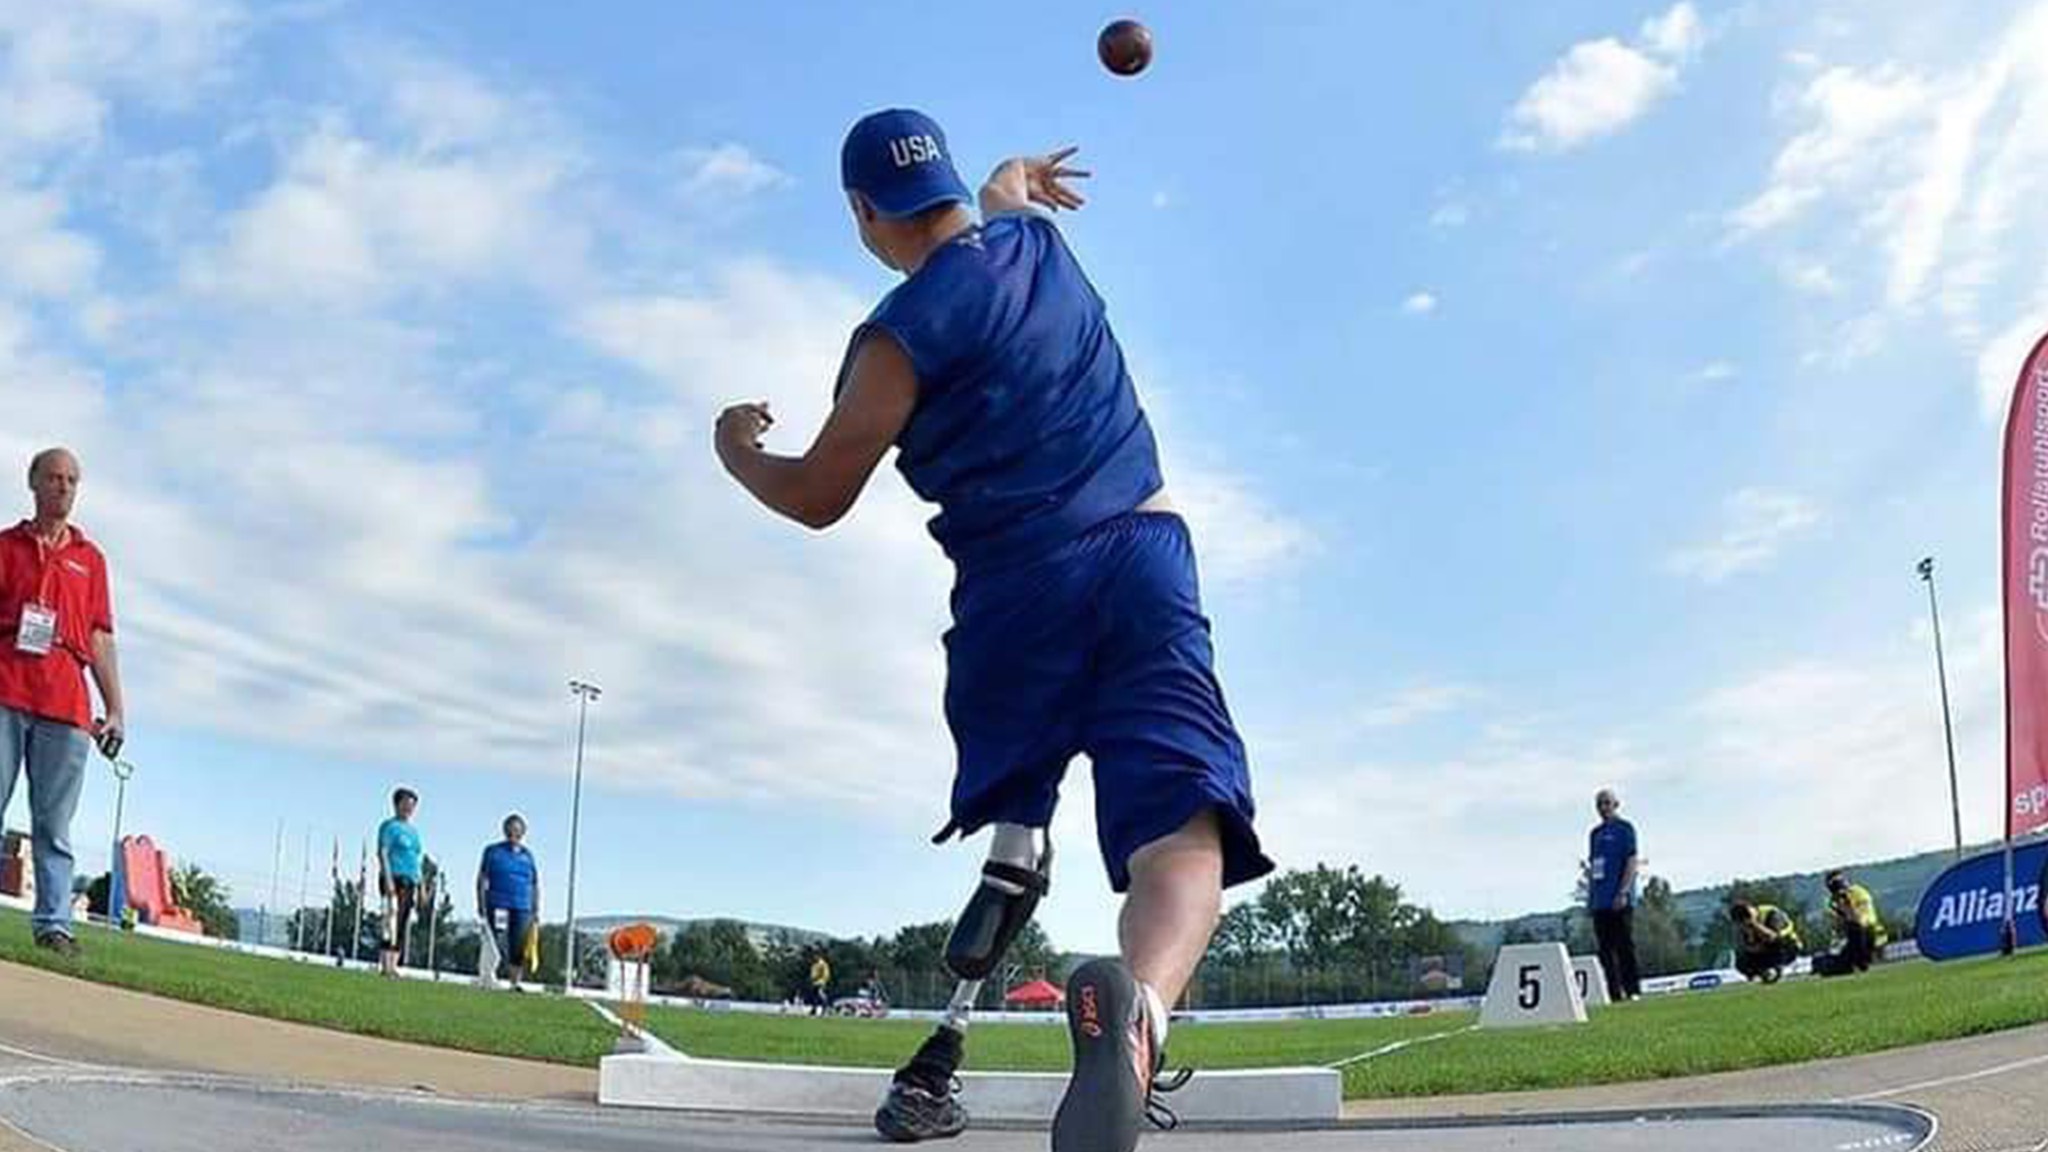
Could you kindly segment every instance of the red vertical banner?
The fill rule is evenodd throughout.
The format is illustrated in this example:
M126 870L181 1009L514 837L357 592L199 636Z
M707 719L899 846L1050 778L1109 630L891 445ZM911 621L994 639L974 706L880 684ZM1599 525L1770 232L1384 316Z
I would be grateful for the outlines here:
M2006 654L2007 776L2006 834L2010 839L2048 826L2048 336L2034 347L2022 368L2008 415L2004 465L2004 623Z

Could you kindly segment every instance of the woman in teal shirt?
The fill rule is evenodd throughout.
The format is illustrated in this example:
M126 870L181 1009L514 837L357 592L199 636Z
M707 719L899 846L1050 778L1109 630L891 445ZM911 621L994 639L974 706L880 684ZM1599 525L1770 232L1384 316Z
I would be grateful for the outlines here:
M418 795L410 789L401 787L393 793L394 815L379 826L377 839L381 896L385 901L380 969L384 975L396 978L400 959L416 904L422 877L422 848L420 836L410 821L418 805Z

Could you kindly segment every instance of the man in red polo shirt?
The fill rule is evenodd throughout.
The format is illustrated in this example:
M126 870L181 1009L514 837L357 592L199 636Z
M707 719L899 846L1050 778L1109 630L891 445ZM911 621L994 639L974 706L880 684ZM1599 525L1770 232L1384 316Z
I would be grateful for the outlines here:
M110 758L118 754L124 733L123 704L114 638L106 561L100 550L69 522L81 477L77 457L63 448L37 453L29 467L29 484L35 503L34 517L0 533L0 815L4 813L23 764L28 772L36 894L33 928L37 945L70 956L78 951L71 932L73 858L69 832L93 741ZM90 671L105 705L105 718L95 723L84 673Z

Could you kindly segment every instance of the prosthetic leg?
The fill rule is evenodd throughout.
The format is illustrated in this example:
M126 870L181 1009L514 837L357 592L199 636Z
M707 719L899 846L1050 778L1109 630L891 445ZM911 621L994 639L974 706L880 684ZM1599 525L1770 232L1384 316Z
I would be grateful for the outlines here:
M964 1055L964 1043L973 1007L984 981L997 970L1005 954L1048 891L1052 853L1046 831L1013 824L997 824L979 886L955 924L946 949L947 968L959 980L942 1023L894 1077L889 1094L875 1115L876 1131L893 1141L906 1143L958 1135L966 1128L967 1116L959 1102L956 1074Z

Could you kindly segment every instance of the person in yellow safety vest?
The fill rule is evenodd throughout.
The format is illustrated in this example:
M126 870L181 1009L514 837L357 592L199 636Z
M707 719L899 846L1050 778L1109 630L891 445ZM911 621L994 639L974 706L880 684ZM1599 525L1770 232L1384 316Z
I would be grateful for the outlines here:
M1736 928L1736 966L1745 978L1771 984L1780 980L1784 968L1799 957L1802 947L1796 924L1783 910L1773 905L1737 901L1730 906L1729 915Z
M1814 969L1817 974L1831 976L1867 971L1888 940L1888 935L1869 892L1863 885L1851 883L1840 870L1829 872L1826 878L1830 911L1844 944L1837 952L1815 957Z
M831 977L831 966L822 951L815 958L810 969L809 1001L813 1015L821 1014L829 1008L828 989Z

